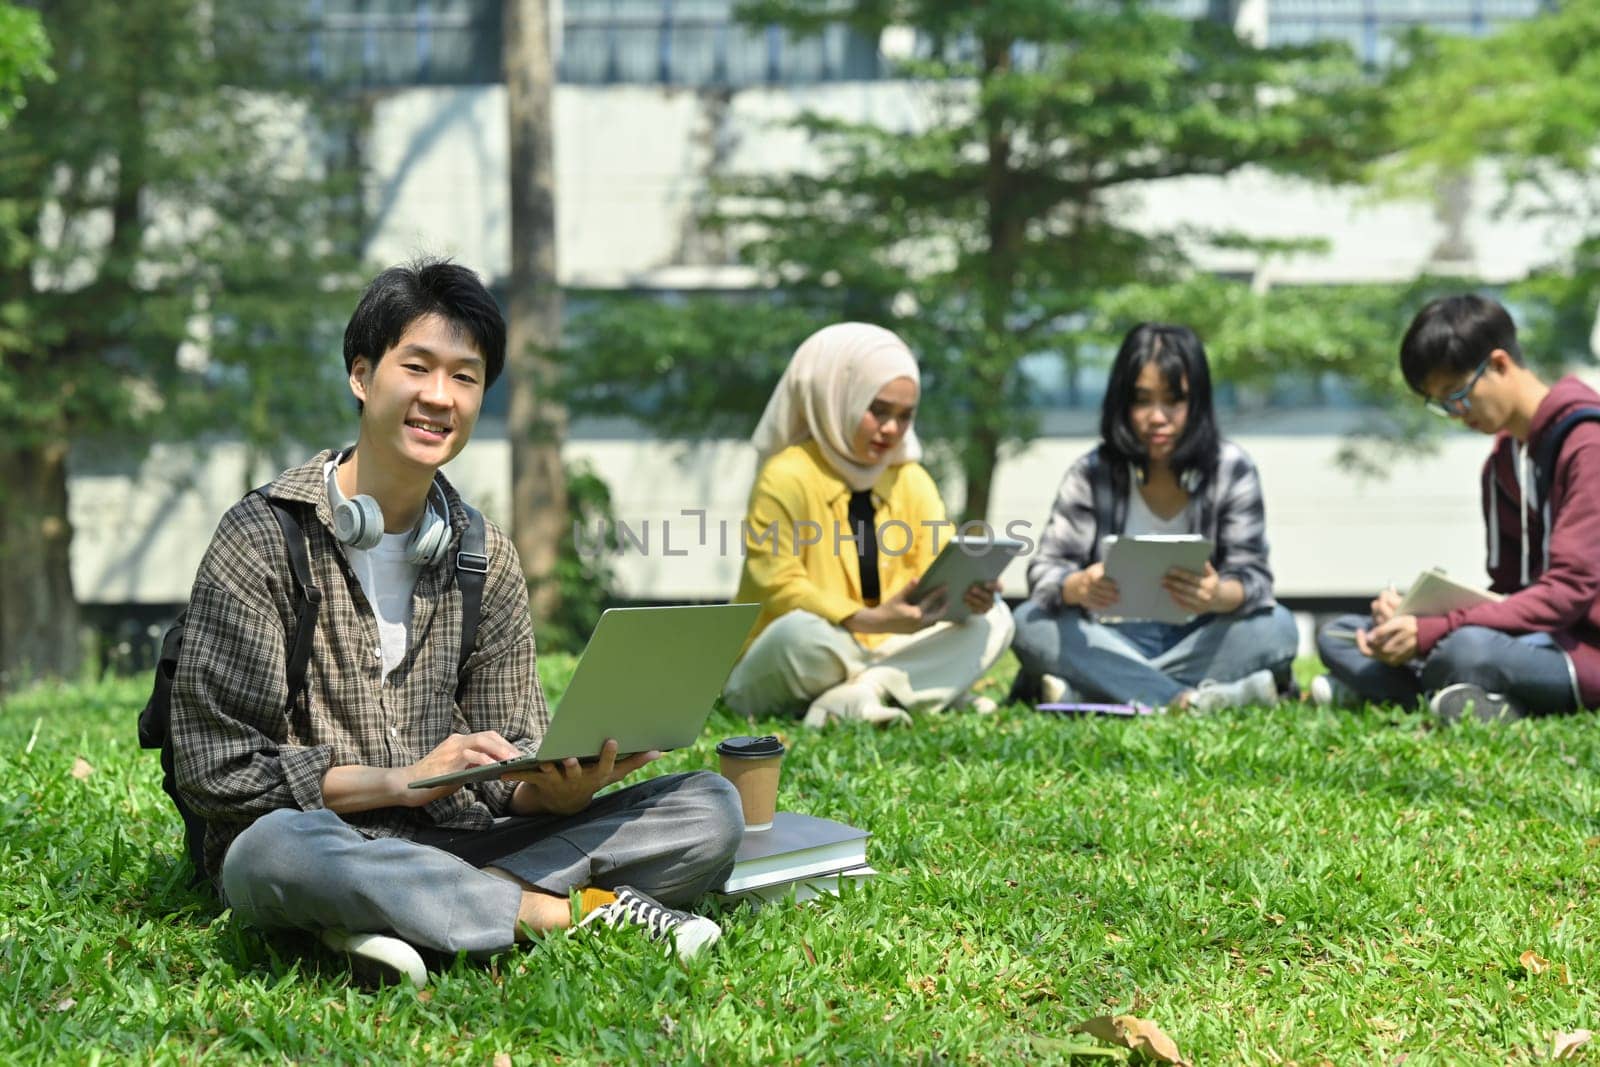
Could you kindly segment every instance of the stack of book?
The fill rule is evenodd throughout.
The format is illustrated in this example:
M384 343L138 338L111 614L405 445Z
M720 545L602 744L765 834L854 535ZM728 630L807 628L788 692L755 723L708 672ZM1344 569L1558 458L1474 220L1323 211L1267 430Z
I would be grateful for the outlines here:
M845 881L862 882L878 873L866 862L866 847L870 833L833 820L780 810L769 830L745 833L732 871L722 885L712 888L726 899L764 901L782 900L792 892L797 902L836 893Z

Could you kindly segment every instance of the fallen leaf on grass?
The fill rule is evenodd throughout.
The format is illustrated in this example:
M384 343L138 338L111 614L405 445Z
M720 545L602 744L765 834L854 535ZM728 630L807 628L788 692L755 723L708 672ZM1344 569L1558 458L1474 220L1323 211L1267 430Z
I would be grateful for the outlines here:
M1550 961L1540 956L1532 950L1527 950L1518 957L1518 961L1529 974L1541 974L1549 969Z
M1157 1062L1172 1064L1176 1067L1191 1067L1188 1061L1182 1057L1175 1042L1153 1022L1130 1015L1098 1016L1076 1023L1069 1032L1086 1033L1102 1041L1135 1051Z
M493 1067L512 1067L512 1060L509 1054L502 1052L498 1052L493 1058Z
M95 768L80 756L75 759L71 769L71 775L74 779L83 780L95 773Z
M416 992L416 997L419 1002L427 1003L432 1001L434 997L433 991L428 989L424 989Z
M70 1010L76 1006L76 999L68 997L61 1000L52 1007L55 1012L65 1012Z
M1553 1036L1550 1058L1556 1060L1576 1058L1575 1054L1578 1049L1589 1042L1593 1036L1593 1031L1586 1029L1581 1029L1569 1032L1558 1032Z

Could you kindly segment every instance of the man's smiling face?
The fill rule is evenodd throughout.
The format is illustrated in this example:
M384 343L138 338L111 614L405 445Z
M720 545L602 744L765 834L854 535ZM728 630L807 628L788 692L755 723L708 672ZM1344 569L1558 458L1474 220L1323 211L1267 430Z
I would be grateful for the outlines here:
M471 436L482 405L486 372L485 361L473 345L469 336L438 315L426 315L414 321L375 365L364 356L355 358L350 371L350 390L364 405L361 417L364 439L401 461L435 471L457 456Z

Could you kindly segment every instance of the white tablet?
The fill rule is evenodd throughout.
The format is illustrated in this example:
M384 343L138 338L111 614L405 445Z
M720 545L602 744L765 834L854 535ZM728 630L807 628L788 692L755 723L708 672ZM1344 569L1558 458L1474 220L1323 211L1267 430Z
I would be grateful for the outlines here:
M962 598L970 585L997 580L1011 560L1028 548L1024 542L1009 538L956 536L947 544L921 577L917 586L907 598L908 603L919 604L940 590L948 590L948 604L940 621L962 622L972 614Z
M1178 624L1187 623L1196 616L1177 604L1161 583L1166 571L1175 567L1198 574L1203 573L1213 547L1209 539L1196 535L1142 535L1128 538L1111 535L1104 539L1103 557L1106 576L1118 584L1119 601L1095 616L1100 620L1109 622L1154 621Z

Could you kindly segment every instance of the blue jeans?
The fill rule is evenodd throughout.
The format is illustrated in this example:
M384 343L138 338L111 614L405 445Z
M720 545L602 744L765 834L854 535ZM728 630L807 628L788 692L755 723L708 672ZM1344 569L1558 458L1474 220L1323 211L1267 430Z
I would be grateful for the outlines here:
M1051 613L1030 599L1014 613L1016 628L1013 648L1027 673L1061 676L1084 698L1165 706L1204 680L1231 682L1263 669L1271 670L1285 685L1298 647L1298 632L1291 614L1279 605L1246 614L1204 615L1185 625L1154 623L1102 623L1091 620L1081 609L1069 608Z
M1363 655L1353 641L1330 636L1330 631L1370 628L1373 624L1370 616L1353 614L1334 619L1317 634L1318 652L1330 675L1369 702L1414 707L1421 698L1454 683L1470 683L1505 696L1529 714L1565 713L1579 707L1570 660L1546 632L1517 636L1484 627L1466 626L1454 631L1441 640L1427 657L1394 667Z

